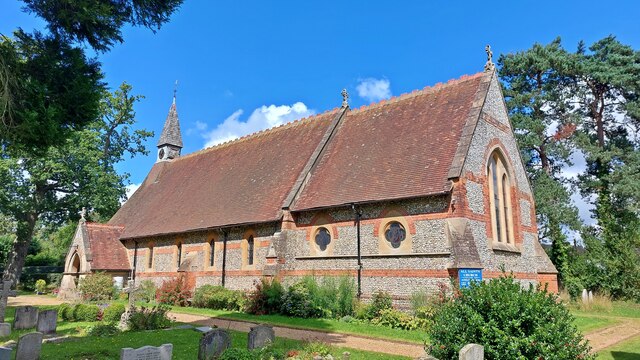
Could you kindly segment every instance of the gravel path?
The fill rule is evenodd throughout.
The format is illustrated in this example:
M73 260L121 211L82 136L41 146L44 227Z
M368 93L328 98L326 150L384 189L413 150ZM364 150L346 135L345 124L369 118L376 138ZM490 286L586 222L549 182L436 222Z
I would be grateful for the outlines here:
M599 351L636 336L640 336L640 321L626 320L623 322L613 326L600 329L585 335L585 337L589 342L593 352L597 352Z

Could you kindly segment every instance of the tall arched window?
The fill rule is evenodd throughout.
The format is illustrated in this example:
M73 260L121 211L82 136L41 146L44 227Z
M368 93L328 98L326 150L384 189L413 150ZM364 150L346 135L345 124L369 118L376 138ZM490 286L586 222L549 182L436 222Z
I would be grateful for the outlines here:
M214 239L211 239L209 245L209 266L213 267L214 266L215 252L215 244Z
M181 263L182 249L182 244L179 242L177 245L177 262L176 267L179 269Z
M508 244L513 244L513 229L511 201L511 185L508 171L504 160L499 151L495 151L491 156L487 168L487 176L489 184L492 226L494 242Z
M153 250L154 250L152 245L150 245L148 249L148 258L147 269L150 270L153 268Z
M247 265L253 265L254 261L254 238L252 234L247 240Z

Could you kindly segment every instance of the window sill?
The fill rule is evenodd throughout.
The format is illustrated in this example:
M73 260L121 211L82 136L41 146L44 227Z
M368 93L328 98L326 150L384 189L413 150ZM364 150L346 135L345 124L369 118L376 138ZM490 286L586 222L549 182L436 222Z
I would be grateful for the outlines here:
M505 252L521 254L521 250L517 247L515 245L502 243L493 243L491 248L495 251Z
M417 253L395 254L371 254L361 255L361 258L384 258L407 257L449 257L451 253L449 252L436 252L434 253ZM294 258L297 260L310 260L333 259L357 259L357 255L327 255L323 256L300 256Z

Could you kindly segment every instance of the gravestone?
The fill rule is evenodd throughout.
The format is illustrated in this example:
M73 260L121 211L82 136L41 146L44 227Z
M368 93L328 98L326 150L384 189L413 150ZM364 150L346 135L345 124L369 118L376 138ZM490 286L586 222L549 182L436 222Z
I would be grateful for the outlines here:
M214 329L203 335L200 341L198 355L198 360L209 360L218 358L225 350L231 346L231 337L224 329Z
M212 327L206 326L203 326L199 327L195 327L194 330L203 333L207 333L213 329Z
M125 312L121 316L120 323L119 321L118 328L123 331L127 331L129 327L128 325L128 321L131 315L132 310L135 306L136 296L135 298L136 293L140 291L140 287L135 286L135 282L132 280L128 280L128 286L121 291L128 294L128 304Z
M172 360L172 354L173 344L164 344L158 347L152 346L144 346L140 348L136 349L130 348L122 348L121 351L120 360Z
M460 350L459 355L459 360L484 360L484 347L480 345L476 344L467 344Z
M58 313L56 309L50 310L41 311L38 313L36 330L44 334L52 334L56 332L57 322L57 317Z
M28 329L36 327L38 316L38 308L31 306L21 306L16 308L13 329L17 330L22 329Z
M588 293L586 289L583 289L582 292L582 302L586 304L588 301Z
M7 347L0 347L0 360L11 360L11 357L12 349Z
M264 325L260 325L252 327L248 335L248 349L251 350L261 348L267 346L275 341L275 334L272 326Z
M0 323L0 338L9 336L11 333L11 325L8 323Z
M591 304L593 301L593 292L590 290L588 293L588 299Z
M34 332L20 336L17 346L16 356L15 360L35 360L39 359L42 344L43 334L38 332Z
M2 289L0 293L0 323L4 323L5 319L5 315L8 297L13 297L18 296L16 292L10 289L12 282L7 280L2 281Z

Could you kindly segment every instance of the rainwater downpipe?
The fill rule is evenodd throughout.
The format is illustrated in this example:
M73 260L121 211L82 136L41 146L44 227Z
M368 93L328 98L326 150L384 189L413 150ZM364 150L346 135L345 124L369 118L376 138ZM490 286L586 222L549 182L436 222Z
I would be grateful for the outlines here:
M225 287L226 269L226 261L227 249L228 231L224 230L223 233L223 251L222 266L221 283L223 288Z
M136 273L137 261L138 243L137 241L134 241L134 251L133 268L132 279L135 283Z
M358 264L357 273L357 296L360 300L362 293L361 283L362 271L363 267L361 259L361 244L360 227L360 223L362 214L357 208L356 210L355 204L352 204L352 208L354 212L355 216L356 227L357 233L357 266Z

